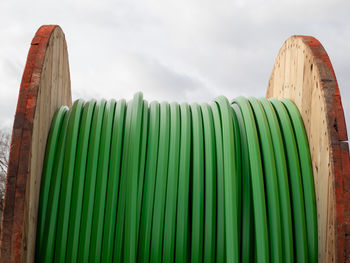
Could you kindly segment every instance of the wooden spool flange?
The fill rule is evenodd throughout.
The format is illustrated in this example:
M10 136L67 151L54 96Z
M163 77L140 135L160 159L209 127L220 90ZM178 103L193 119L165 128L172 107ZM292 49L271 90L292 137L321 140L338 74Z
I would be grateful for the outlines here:
M21 83L13 127L5 194L4 210L2 221L0 245L0 262L34 262L36 223L40 183L44 157L46 141L54 113L61 105L71 106L72 102L71 95L68 56L65 36L59 26L41 26L33 38L29 52Z
M288 98L294 101L302 114L310 145L316 190L319 234L319 262L348 262L350 258L350 169L346 127L338 85L329 58L320 43L312 37L296 36L286 41L277 57L269 83L266 97ZM72 106L67 48L63 32L58 26L43 26L37 32L32 42L22 80L12 136L8 174L6 185L5 207L2 222L0 245L0 262L33 262L34 258L37 208L41 174L47 137L54 112L62 105Z
M277 57L269 82L266 97L288 98L295 102L302 116L306 130L308 138L313 168L316 196L318 220L318 256L319 262L350 262L350 172L348 140L344 115L340 94L335 74L329 58L325 50L319 41L309 36L293 36L284 43Z

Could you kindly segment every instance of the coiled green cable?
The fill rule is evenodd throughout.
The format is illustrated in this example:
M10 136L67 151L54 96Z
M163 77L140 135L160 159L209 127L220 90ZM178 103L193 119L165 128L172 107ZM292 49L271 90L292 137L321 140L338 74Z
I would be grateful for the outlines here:
M305 131L301 117L297 108L290 100L282 99L281 102L283 103L289 114L293 127L295 133L301 170L302 181L304 198L305 198L305 212L307 232L307 239L309 262L316 262L318 257L317 252L318 241L317 232L317 220L316 201L313 177L312 169L311 158L308 146L308 143Z
M49 199L49 195L52 199L52 192L50 184L55 180L54 170L53 169L57 154L58 148L62 145L61 132L62 126L65 119L66 121L65 115L67 114L68 108L62 106L57 112L52 122L51 129L48 139L47 146L42 175L40 199L38 211L38 225L36 238L37 238L36 254L38 255L38 258L43 259L43 255L39 255L43 248L42 247L44 244L43 240L47 233L44 228L47 220L45 216L49 216L47 210L52 208L48 206Z
M274 156L276 164L278 191L279 196L282 238L282 253L284 262L294 262L293 249L292 217L291 214L291 204L289 188L288 175L283 142L277 117L275 112L270 102L264 98L260 98L259 101L263 107L267 119L271 134L272 139L272 143L274 151Z
M217 185L217 224L216 247L216 262L225 262L225 222L224 199L224 173L223 152L222 125L222 120L217 102L212 102L211 106L213 114L215 132L215 136L217 163L217 169L216 173Z
M166 199L165 211L164 226L163 249L163 255L162 257L164 262L173 262L174 260L175 234L176 211L178 188L179 167L180 141L180 108L178 104L172 103L170 106L170 117L171 121L170 128L169 163L168 174L167 188Z
M294 131L287 111L281 102L276 99L270 99L271 102L277 113L279 119L286 151L287 163L289 171L288 175L291 188L292 207L293 219L293 227L295 251L295 260L298 262L308 262L308 251L306 237L305 209L302 185L301 176L300 165Z
M68 232L68 227L70 216L71 197L72 195L73 179L76 154L76 147L78 139L78 133L83 106L83 102L81 100L77 100L72 107L71 114L69 119L65 144L64 158L61 188L57 226L56 234L55 251L57 251L55 254L55 262L65 262L66 249Z
M125 114L126 108L126 104L125 100L119 100L116 105L113 124L112 133L111 145L112 145L110 153L110 160L114 160L109 162L109 177L107 189L106 206L103 227L103 233L101 262L112 262L113 258L113 254L114 236L116 227L116 223L115 225L117 214L118 194L120 191L119 183L120 181L120 174L121 166L122 150L124 131Z
M216 233L216 161L215 134L213 120L213 114L211 108L208 104L202 104L201 107L203 119L204 139L205 154L204 158L205 168L204 166L205 174L204 191L205 195L204 200L205 205L204 214L204 232L203 255L203 262L215 262L215 249L216 241L215 243Z
M307 138L301 117L295 105L289 100L272 100L239 97L230 102L224 97L219 97L210 104L147 103L138 92L132 101L76 101L71 109L63 107L58 110L53 120L47 143L39 200L36 252L36 261L44 262L221 262L317 262L317 214L311 161Z
M126 114L124 128L123 145L121 163L120 170L121 168L121 175L119 190L118 204L117 209L116 226L114 242L114 246L113 259L117 259L122 260L124 240L124 234L125 206L126 194L127 166L129 150L130 127L131 111L131 102L128 102L126 109Z
M249 155L250 171L252 195L254 212L255 242L256 258L261 262L269 262L269 242L267 220L267 212L265 200L265 192L263 170L260 149L258 135L253 111L248 100L242 97L233 100L233 104L237 104L241 111L247 136L248 151Z
M92 120L90 137L89 138L88 156L86 165L85 178L83 201L82 214L79 237L78 257L78 261L83 262L87 262L89 258L90 252L90 247L92 232L92 223L94 215L94 204L96 189L96 181L99 181L100 177L97 177L100 172L102 161L99 162L100 143L101 139L101 134L106 135L102 131L103 122L104 118L105 110L107 102L104 100L102 100L96 104Z
M181 110L181 124L180 149L179 172L178 194L177 207L176 232L175 243L175 262L186 262L189 258L189 251L188 253L189 242L188 240L190 236L188 234L190 228L189 223L190 225L189 215L190 199L191 155L191 150L192 146L191 139L192 130L191 119L191 115L190 108L188 104L181 104L180 108Z
M238 232L238 217L241 217L238 213L237 186L237 179L238 175L236 170L235 153L235 141L234 136L238 135L233 133L233 126L231 114L231 109L228 100L222 96L215 100L219 107L222 123L223 152L224 176L224 188L225 228L226 250L226 262L238 262L239 258Z
M55 239L57 223L59 201L60 197L60 191L62 179L64 152L68 122L70 115L70 111L64 114L59 114L60 110L56 115L55 121L59 122L63 121L61 131L58 137L57 147L55 155L52 162L45 164L48 166L45 168L52 171L51 180L47 183L47 187L49 190L41 188L41 193L44 193L48 191L46 216L41 213L42 219L38 219L38 229L44 231L38 233L39 240L43 242L38 244L39 251L36 252L37 259L41 262L52 262L54 255ZM40 196L39 207L43 206L40 204L45 202ZM54 138L54 134L48 137ZM58 118L62 118L63 120L58 120ZM48 161L50 159L45 157ZM49 164L52 167L48 167ZM44 182L49 180L44 180Z
M281 226L280 217L280 206L279 202L276 169L272 140L269 126L268 125L266 116L262 107L256 98L249 98L249 102L253 110L256 121L259 140L261 148L263 168L264 172L264 178L267 202L268 227L269 231L270 247L270 258L271 262L280 262L284 261L282 254Z
M170 104L163 102L160 106L160 124L159 141L159 145L155 186L155 195L153 213L152 232L150 254L150 262L161 262L162 256L164 221L167 180L168 176L169 150L170 124Z
M85 176L78 176L81 174L85 174L86 168L88 146L90 134L90 129L92 121L92 118L96 102L95 100L85 103L81 118L76 156L74 172L71 207L67 245L67 249L66 258L70 259L73 261L77 261L79 241L79 236L81 217L83 202L83 195L85 179Z
M254 261L253 258L254 245L253 242L253 209L251 193L250 163L249 162L249 151L247 143L247 137L244 124L243 116L241 111L237 104L232 104L232 108L237 119L237 122L240 135L241 145L240 151L242 166L241 164L242 170L241 171L242 175L241 182L241 243L241 262L249 262Z
M141 221L139 237L138 254L138 262L149 262L151 233L152 220L153 216L154 193L156 176L158 155L159 134L160 120L160 105L156 102L150 104L149 132L147 152L147 164L145 174L144 193L142 203Z

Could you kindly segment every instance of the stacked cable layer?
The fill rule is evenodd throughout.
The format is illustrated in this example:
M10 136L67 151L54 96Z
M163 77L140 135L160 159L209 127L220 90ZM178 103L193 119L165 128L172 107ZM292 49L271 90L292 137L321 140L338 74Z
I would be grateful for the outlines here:
M218 97L210 104L147 103L139 92L128 104L125 100L76 101L71 109L60 107L53 120L47 144L41 184L36 242L36 262L45 262L317 262L317 218L314 185L308 142L301 117L295 105L288 100L244 98L239 96L230 103L225 97Z

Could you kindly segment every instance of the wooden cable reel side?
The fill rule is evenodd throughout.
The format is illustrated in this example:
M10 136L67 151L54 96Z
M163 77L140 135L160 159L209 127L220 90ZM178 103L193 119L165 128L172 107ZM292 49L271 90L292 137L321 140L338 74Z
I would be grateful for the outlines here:
M33 38L29 52L21 83L13 128L7 176L5 200L1 231L0 250L0 262L34 262L36 223L41 175L45 151L46 142L52 119L55 112L61 105L71 106L72 102L71 95L67 47L63 32L60 27L53 25L40 27Z
M274 66L267 92L266 97L289 98L295 102L300 111L307 131L312 159L317 201L319 244L319 262L348 262L350 258L350 169L346 127L339 90L333 69L327 54L320 43L312 37L294 36L287 40L281 49ZM32 42L22 80L13 128L5 200L5 209L3 214L0 241L0 262L34 262L36 222L41 175L47 138L54 112L62 105L72 106L67 48L64 35L59 26L42 26L37 32Z
M315 186L318 218L318 257L320 262L350 262L350 171L348 139L343 109L339 90L333 67L325 50L318 40L309 36L293 36L287 40L280 50L275 63L270 79L266 97L288 98L295 102L302 116L308 138L313 168Z

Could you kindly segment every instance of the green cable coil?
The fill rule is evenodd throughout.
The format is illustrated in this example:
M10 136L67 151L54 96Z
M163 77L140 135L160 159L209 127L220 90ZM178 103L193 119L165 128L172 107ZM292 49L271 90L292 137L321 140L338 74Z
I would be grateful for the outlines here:
M317 262L318 257L316 201L310 153L303 122L296 106L289 100L244 98L239 96L230 103L223 95L209 104L146 103L141 93L137 93L131 101L75 101L71 109L62 106L54 115L47 143L40 192L36 240L36 262Z

